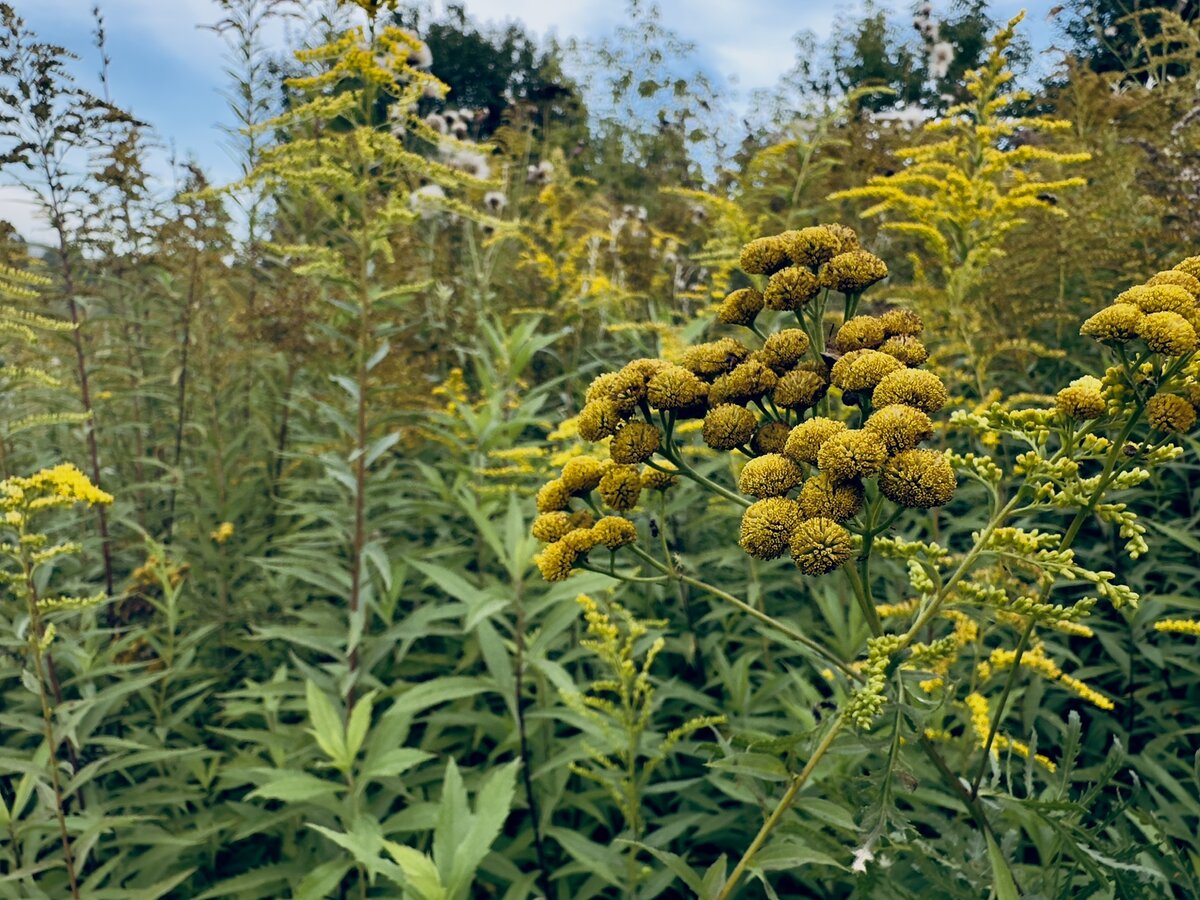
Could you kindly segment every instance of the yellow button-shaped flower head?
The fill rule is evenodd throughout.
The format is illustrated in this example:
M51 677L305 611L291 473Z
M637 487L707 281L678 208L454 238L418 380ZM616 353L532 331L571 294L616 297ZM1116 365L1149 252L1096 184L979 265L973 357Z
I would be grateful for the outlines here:
M821 269L820 277L822 285L843 293L859 293L887 276L888 270L884 261L870 252L860 249L837 255L830 259Z
M1181 270L1169 270L1156 274L1147 281L1147 285L1169 284L1181 287L1188 291L1195 298L1200 297L1200 278Z
M851 351L840 358L832 367L830 376L832 383L846 392L861 392L872 391L888 375L904 368L903 364L893 356L874 349L859 349Z
M742 288L729 293L720 306L717 314L718 320L725 324L745 326L751 326L764 305L762 294L754 288Z
M832 437L846 430L845 423L823 417L815 417L798 425L791 430L783 451L784 455L795 461L815 465L822 445Z
M801 519L797 505L794 501L779 497L771 497L756 502L746 509L742 517L739 544L749 555L759 559L768 560L778 558L787 548L792 534Z
M812 299L820 291L821 285L816 275L808 267L798 266L789 266L772 275L763 294L765 307L769 309L790 311L798 309Z
M1197 342L1196 331L1188 321L1176 312L1165 311L1144 315L1137 325L1137 335L1144 340L1148 348L1154 352L1169 356L1178 356L1196 350Z
M597 544L606 546L609 550L615 550L622 546L634 543L637 537L636 528L632 522L622 517L610 516L603 516L591 529Z
M772 401L781 409L804 410L813 406L825 396L828 388L828 382L814 371L798 368L784 374L777 383L772 394Z
M795 366L809 350L810 340L803 330L795 328L781 330L768 336L759 355L762 361L777 372L783 372Z
M782 453L791 429L784 423L773 421L769 421L761 424L755 431L751 441L751 448L755 454L760 456L772 453Z
M910 367L915 367L923 364L928 359L929 353L923 342L913 335L896 335L887 338L878 349L882 352L894 357L904 365Z
M786 243L778 235L755 239L744 245L740 253L739 264L745 273L753 275L771 275L789 264L790 260L788 256Z
M908 405L931 415L936 413L944 406L948 399L947 391L943 382L936 374L925 370L915 369L901 369L884 377L873 391L872 400L874 407L880 408L897 403Z
M570 493L576 495L585 493L594 490L598 485L603 474L603 465L599 460L586 456L579 456L568 460L562 468L560 478L563 484Z
M890 500L905 507L927 509L943 505L952 499L958 482L953 469L943 453L927 449L915 449L902 452L888 460L878 480L880 492Z
M703 402L707 395L708 387L696 374L682 366L672 365L655 374L648 382L646 397L650 407L662 410L680 410L695 406Z
M783 232L780 237L786 248L790 260L795 264L815 269L840 252L842 242L839 236L821 225Z
M1069 386L1060 390L1056 396L1056 407L1059 412L1076 421L1084 421L1097 418L1104 414L1106 407L1102 381L1094 376L1083 376L1072 381Z
M614 434L621 425L623 418L613 400L601 398L586 403L578 418L578 428L580 436L584 439L590 441L598 441Z
M722 404L709 410L704 419L702 434L704 442L710 447L724 451L735 449L750 440L758 423L757 417L747 409L735 404Z
M805 480L797 498L801 514L805 519L826 518L841 523L857 514L863 503L864 495L862 484L857 481L833 481L825 471Z
M796 527L789 542L791 553L796 564L802 573L813 576L820 576L836 570L849 561L853 553L853 541L849 532L841 525L828 518L815 518L800 522Z
M645 422L632 421L625 424L612 439L609 447L610 455L614 462L621 464L634 464L643 462L651 457L661 446L661 434L658 428Z
M1143 316L1142 311L1132 304L1115 304L1099 311L1087 319L1081 327L1080 332L1083 336L1091 337L1097 341L1105 343L1116 344L1128 342L1136 337L1138 326Z
M888 455L886 445L877 435L868 430L844 430L830 437L821 447L818 456L818 465L821 471L827 474L833 481L845 481L872 477L879 474Z
M635 507L640 496L642 485L640 476L636 467L632 465L615 465L606 472L598 486L598 490L602 500L609 508L621 512L629 511Z
M896 454L916 447L919 443L932 437L933 425L929 416L921 410L902 404L894 404L875 411L864 425L864 430L873 433L882 440L889 454Z
M569 577L573 566L577 559L578 554L561 541L550 544L534 557L534 561L543 577L547 582L555 582L562 581Z
M683 352L681 365L704 378L711 378L730 371L749 356L750 352L746 346L731 338L723 338L716 341L690 346Z
M877 317L862 315L852 317L844 322L837 332L834 342L838 350L844 353L865 348L877 348L884 340L886 336L882 321Z
M916 336L921 334L925 328L923 322L917 314L911 310L904 308L892 308L881 315L880 320L888 337L899 336Z
M745 464L739 477L738 488L742 493L761 498L783 496L799 484L803 477L802 472L797 464L781 454L770 453L750 460Z
M1146 409L1149 423L1156 431L1168 434L1182 434L1191 430L1197 419L1197 413L1192 404L1184 397L1172 394L1157 394L1148 401Z

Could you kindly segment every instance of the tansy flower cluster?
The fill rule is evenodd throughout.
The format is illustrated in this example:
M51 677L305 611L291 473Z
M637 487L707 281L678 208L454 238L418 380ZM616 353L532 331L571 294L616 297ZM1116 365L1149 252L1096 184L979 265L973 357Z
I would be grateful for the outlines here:
M769 561L789 551L803 574L820 576L842 567L854 554L856 519L869 491L902 508L932 508L949 502L956 488L955 474L943 453L919 446L933 435L932 418L948 400L940 377L918 367L928 358L919 317L905 309L890 309L878 315L856 314L864 290L888 275L884 262L861 247L852 229L824 224L753 240L741 250L741 266L749 284L730 293L718 310L717 321L745 329L739 337L724 335L682 349L675 359L639 359L593 380L578 418L578 434L589 442L607 442L608 460L578 456L539 491L534 535L549 544L536 559L546 579L561 580L598 545L614 550L637 539L631 520L610 516L593 521L605 507L616 514L632 512L645 488L665 489L682 475L744 506L739 545L753 557ZM705 446L744 459L734 492L700 475L686 462L676 441L686 420L696 420ZM826 305L839 294L846 314L826 347Z

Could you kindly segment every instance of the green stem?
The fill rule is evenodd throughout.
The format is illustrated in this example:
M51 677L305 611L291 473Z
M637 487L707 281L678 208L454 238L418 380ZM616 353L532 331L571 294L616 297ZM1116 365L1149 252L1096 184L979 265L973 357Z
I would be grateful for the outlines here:
M726 900L732 896L741 877L751 863L755 854L764 846L773 830L777 827L819 762L830 748L846 720L842 716L837 719L818 745L801 772L792 779L776 807L768 817L751 843L742 856L717 896L715 900Z
M742 612L771 627L785 636L810 650L854 680L862 680L860 675L818 643L785 624L736 597L712 585L680 572L673 571L661 563L654 557L635 545L630 545L629 549L649 564L666 575L710 594L737 608Z

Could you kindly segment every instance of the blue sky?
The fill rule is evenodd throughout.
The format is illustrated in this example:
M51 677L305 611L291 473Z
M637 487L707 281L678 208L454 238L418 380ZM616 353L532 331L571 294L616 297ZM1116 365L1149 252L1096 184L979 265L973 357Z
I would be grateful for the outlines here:
M223 43L204 27L219 18L214 0L101 0L111 60L110 78L113 100L156 128L165 158L171 149L178 157L196 157L216 182L233 179L235 171L218 126L230 122L223 98ZM663 24L697 45L696 62L719 83L725 83L737 103L755 89L769 87L791 66L795 54L794 35L807 29L826 36L836 22L863 9L861 3L830 0L659 0ZM608 33L621 20L623 0L467 0L468 13L480 21L519 20L535 35L595 37ZM17 11L40 37L66 46L80 55L75 74L82 85L98 90L99 61L92 40L94 0L15 0ZM993 13L999 20L1023 8L1029 10L1024 29L1036 47L1045 47L1056 35L1046 17L1053 0L994 0ZM16 188L0 186L0 217L13 221L26 235L39 236L35 210ZM912 5L904 0L879 0L882 7L903 10ZM935 13L950 6L950 0L934 0Z

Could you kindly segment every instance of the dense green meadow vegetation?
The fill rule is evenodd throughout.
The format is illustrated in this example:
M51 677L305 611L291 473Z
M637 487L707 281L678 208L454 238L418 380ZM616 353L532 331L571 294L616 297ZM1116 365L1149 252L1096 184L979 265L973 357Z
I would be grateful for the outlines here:
M83 89L76 56L31 32L16 6L0 2L0 176L34 195L51 238L33 243L3 222L0 240L0 898L706 898L1200 898L1200 13L1195 4L1067 1L1046 20L1001 19L981 0L860 10L826 41L809 40L777 87L736 112L653 7L634 1L614 36L564 45L395 1L213 0L211 25L224 41L237 181L219 184L194 160L159 166L156 134L109 93Z

